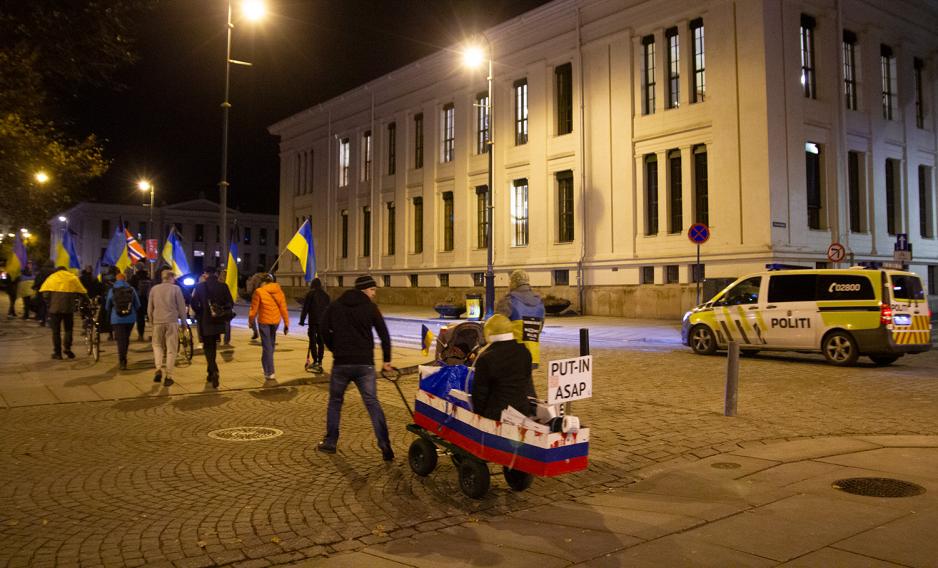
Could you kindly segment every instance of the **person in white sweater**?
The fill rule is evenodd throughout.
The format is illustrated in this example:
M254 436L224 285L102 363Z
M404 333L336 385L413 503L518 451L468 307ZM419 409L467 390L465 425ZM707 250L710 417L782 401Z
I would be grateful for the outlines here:
M164 386L171 386L174 382L172 378L175 362L178 351L178 327L180 322L186 324L187 312L184 298L180 287L175 284L175 276L172 270L166 269L161 272L161 283L151 288L148 301L147 312L152 329L152 344L156 370L153 381L157 383L162 381Z

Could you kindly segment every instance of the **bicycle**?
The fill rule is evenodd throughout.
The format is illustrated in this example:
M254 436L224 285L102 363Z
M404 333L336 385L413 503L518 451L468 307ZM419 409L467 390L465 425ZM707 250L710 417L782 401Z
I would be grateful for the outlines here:
M178 335L179 351L185 358L190 363L194 355L194 344L191 326L191 320L187 319L186 324L180 325Z
M86 302L82 302L79 307L79 311L82 317L82 324L83 336L87 349L87 353L93 358L94 362L98 362L100 358L100 325L99 321L100 313L100 302L98 298L92 298Z

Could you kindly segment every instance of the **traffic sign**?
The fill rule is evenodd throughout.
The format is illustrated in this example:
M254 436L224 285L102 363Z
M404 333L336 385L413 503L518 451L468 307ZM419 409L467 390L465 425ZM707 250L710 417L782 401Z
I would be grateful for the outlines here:
M894 250L894 261L907 263L911 262L912 258L912 252L908 250Z
M691 225L688 231L687 236L692 243L699 245L703 244L709 240L710 236L710 229L706 224L700 223L696 223Z
M843 261L846 255L846 251L845 246L838 242L833 242L829 247L827 251L827 256L830 261L837 263Z
M911 250L910 245L908 238L908 234L904 233L900 233L896 235L896 242L894 246L894 251L907 251Z

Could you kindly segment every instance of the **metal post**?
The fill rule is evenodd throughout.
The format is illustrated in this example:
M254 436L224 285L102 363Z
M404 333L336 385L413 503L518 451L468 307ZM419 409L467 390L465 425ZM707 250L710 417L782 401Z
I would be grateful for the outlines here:
M495 299L495 290L493 261L494 251L494 182L494 153L493 132L494 128L493 73L493 60L491 52L491 43L487 46L489 51L488 66L488 96L487 103L488 125L486 145L488 150L488 179L487 236L487 267L485 277L485 318L491 317L494 313Z
M231 0L228 3L227 26L227 39L225 73L225 79L224 100L221 106L223 113L223 129L221 171L221 180L219 184L219 191L221 250L220 262L225 262L227 258L227 243L225 239L227 235L227 192L229 184L227 178L228 138L229 110L231 106L229 99L232 28L232 11Z
M739 365L739 344L735 341L730 341L728 346L727 369L725 396L724 416L737 416L738 369Z
M696 305L700 305L700 265L700 243L697 243L697 260L696 264L694 268L694 275L696 283Z
M589 334L589 328L579 328L579 349L581 357L590 355ZM564 404L563 413L565 416L570 414L572 407L571 401Z
M150 203L149 220L148 239L154 239L155 237L153 219L153 212L155 204L155 184L151 183L150 192ZM156 264L155 259L146 258L149 265L149 276L152 281L155 275L155 266Z

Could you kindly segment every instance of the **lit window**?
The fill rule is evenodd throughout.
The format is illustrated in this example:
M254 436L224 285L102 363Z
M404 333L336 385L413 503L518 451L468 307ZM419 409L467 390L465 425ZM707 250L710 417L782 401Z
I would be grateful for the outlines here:
M702 102L705 100L706 88L705 41L703 20L698 18L690 22L690 29L692 37L692 57L691 61L692 71L692 102Z
M349 138L344 138L339 141L338 156L338 163L339 167L338 176L338 183L339 187L347 187L349 183L350 157L350 143Z
M667 66L668 80L667 84L668 94L667 104L669 108L677 108L680 103L680 75L679 71L680 59L680 46L678 29L675 27L668 29L665 33L667 41Z
M882 110L883 118L887 120L894 120L896 113L896 96L897 88L896 61L891 47L885 45L881 45L881 63L882 85Z
M528 86L526 78L514 82L515 118L515 145L521 145L526 144L528 140Z
M855 33L848 30L844 30L843 35L844 77L844 83L845 105L848 110L858 110L857 67L857 38Z
M512 246L527 246L529 233L528 228L528 183L527 179L518 179L513 182L511 197L511 221L513 229L513 233Z
M815 54L814 44L815 40L814 31L816 23L814 18L808 15L802 14L801 19L800 33L801 39L801 82L803 93L806 98L816 99Z
M445 163L453 161L455 150L455 132L454 128L455 116L455 109L453 103L449 103L443 106L442 115L442 133L441 162Z
M653 35L649 35L642 38L642 54L643 58L642 67L642 113L646 115L655 113L655 44Z

